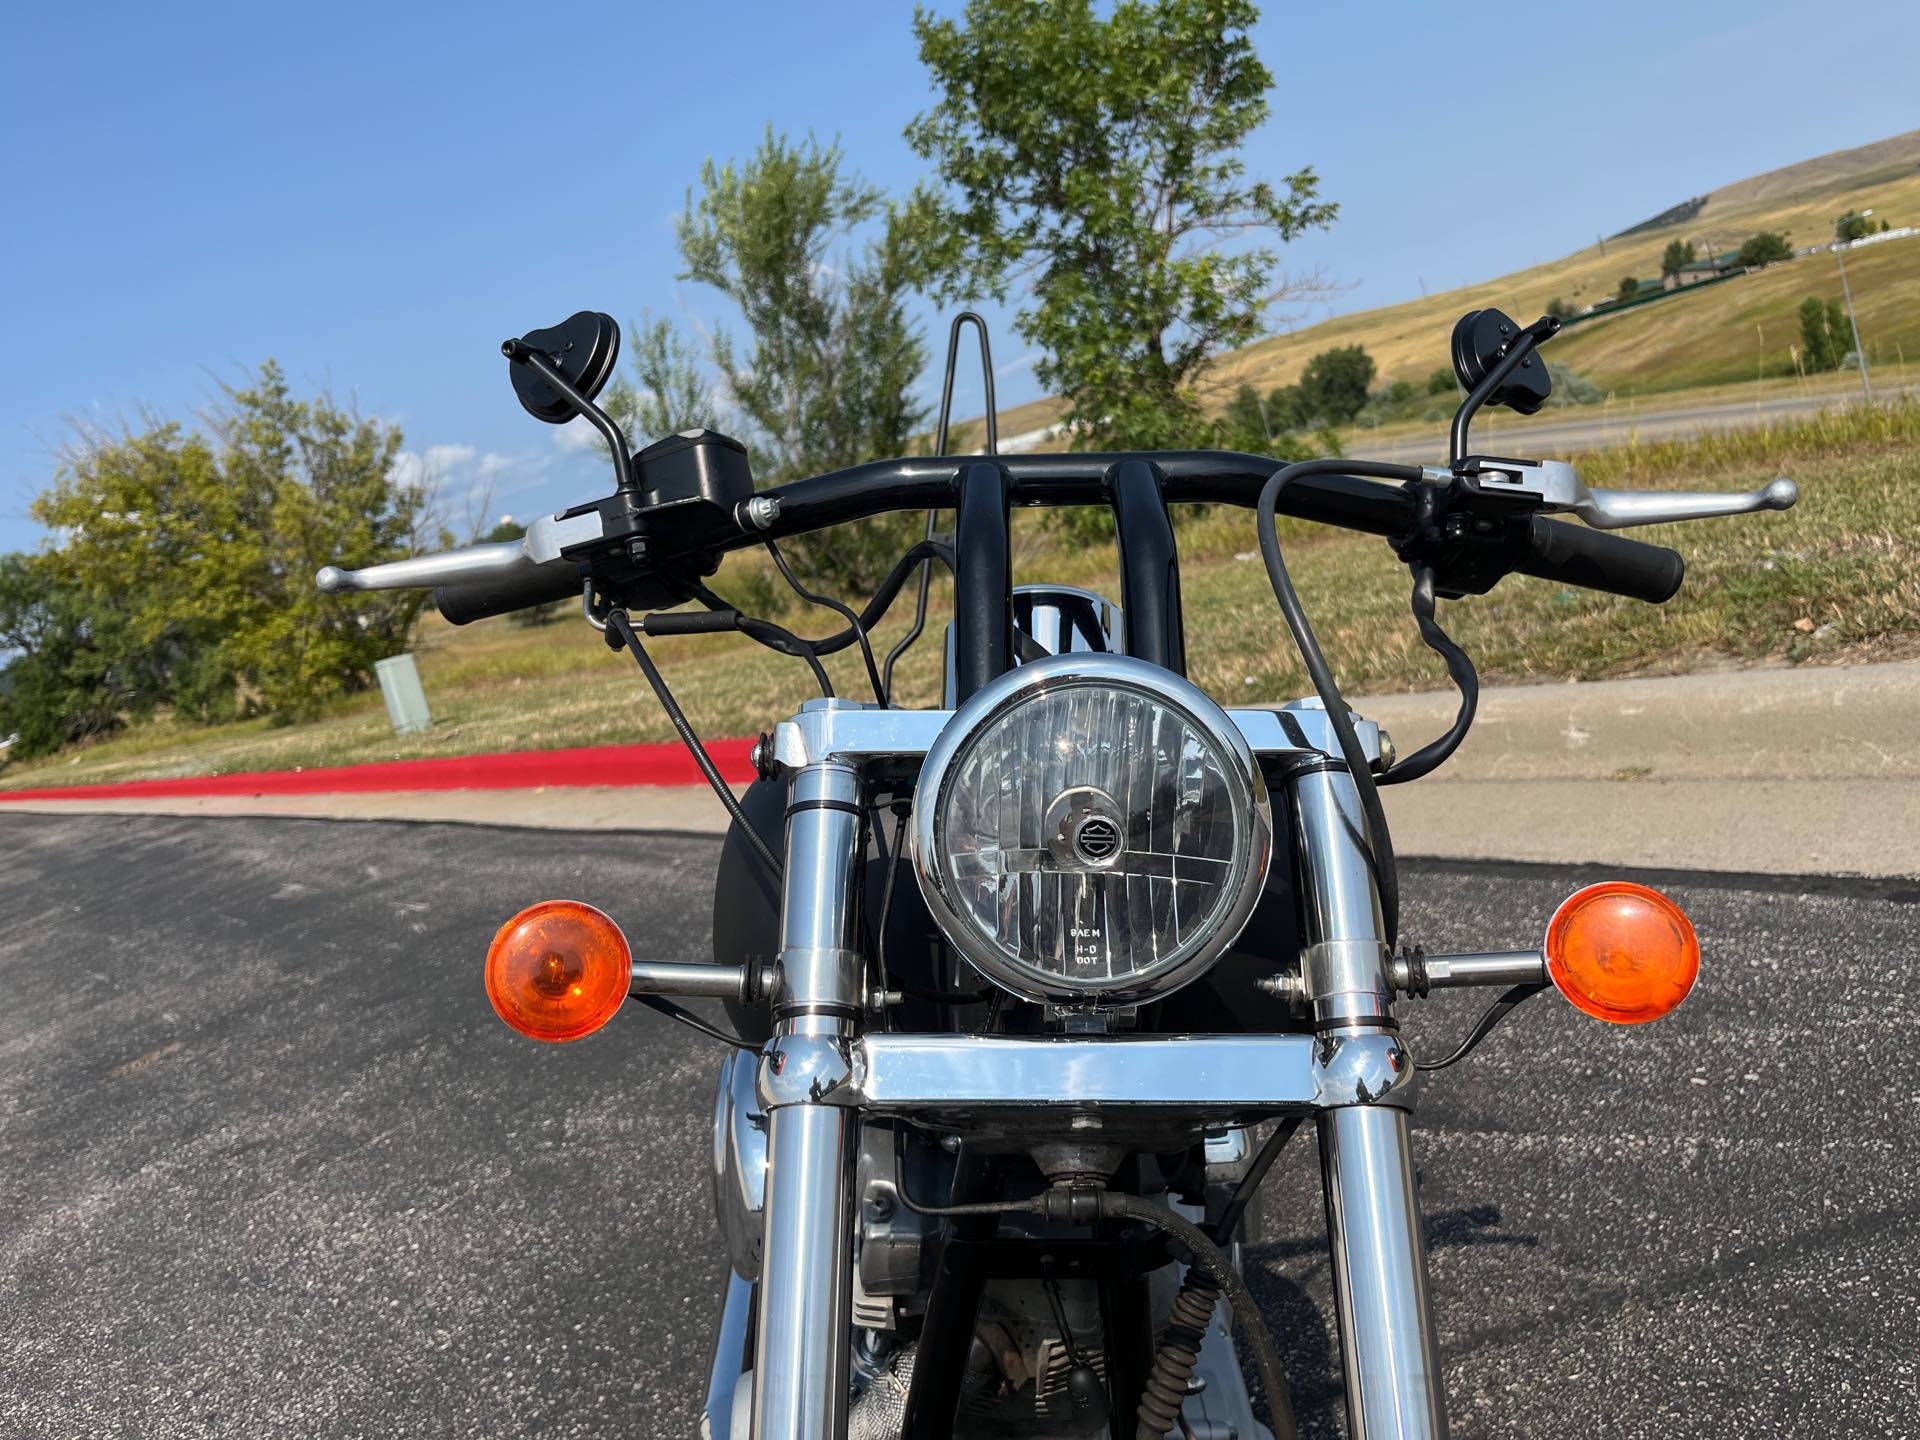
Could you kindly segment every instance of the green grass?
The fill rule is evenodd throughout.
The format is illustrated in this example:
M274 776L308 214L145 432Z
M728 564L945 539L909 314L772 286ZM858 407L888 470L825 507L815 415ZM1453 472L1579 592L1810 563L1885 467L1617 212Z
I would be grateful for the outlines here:
M1748 488L1784 470L1803 482L1804 500L1795 511L1635 532L1683 551L1691 569L1683 594L1661 608L1514 577L1486 596L1443 607L1442 618L1492 683L1670 673L1716 665L1839 662L1920 654L1920 404L1908 401L1674 443L1617 447L1581 460L1589 483L1682 488ZM376 695L359 697L314 724L281 727L259 720L201 730L162 722L0 774L5 788L673 738L670 727L633 666L575 618L528 630L497 620L457 630L425 620L415 646L436 722L428 734L394 737ZM1274 610L1249 512L1219 506L1180 528L1190 665L1195 680L1228 703L1271 703L1309 688ZM1288 522L1288 564L1343 684L1352 694L1436 688L1446 680L1439 662L1421 646L1407 614L1407 576L1378 540ZM771 726L812 693L804 666L733 637L695 637L651 646L698 730L731 737ZM1117 566L1109 548L1059 546L1033 511L1015 513L1016 580L1054 580L1118 594ZM940 586L931 631L904 665L901 691L909 705L934 702L947 597ZM828 662L842 694L863 694L858 656L848 651ZM790 610L784 623L818 634L838 626L836 618ZM904 601L874 639L883 654L909 622Z

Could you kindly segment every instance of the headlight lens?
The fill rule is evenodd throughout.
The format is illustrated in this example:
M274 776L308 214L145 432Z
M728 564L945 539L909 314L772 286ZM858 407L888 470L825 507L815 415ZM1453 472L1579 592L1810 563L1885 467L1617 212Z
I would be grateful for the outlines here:
M1238 937L1259 897L1271 855L1267 794L1243 739L1223 710L1185 680L1144 662L1108 655L1066 655L1026 664L982 690L957 712L929 753L916 797L915 860L924 896L947 937L982 972L1019 995L1060 1004L1127 1004L1165 993L1202 973Z

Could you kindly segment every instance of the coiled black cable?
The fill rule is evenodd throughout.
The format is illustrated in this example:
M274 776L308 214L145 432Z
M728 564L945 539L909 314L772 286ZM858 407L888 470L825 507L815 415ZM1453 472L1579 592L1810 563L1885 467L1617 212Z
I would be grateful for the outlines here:
M1136 1440L1164 1440L1180 1419L1188 1384L1196 1370L1201 1346L1220 1296L1219 1287L1197 1269L1190 1269L1175 1297L1168 1323L1151 1365L1138 1408Z
M1435 573L1430 565L1416 565L1410 606L1424 643L1442 657L1461 698L1455 719L1446 734L1392 765L1379 779L1380 785L1404 783L1426 776L1449 758L1464 740L1475 718L1479 686L1477 672L1470 658L1436 621Z
M1266 1392L1275 1440L1297 1440L1298 1432L1284 1371L1276 1346L1253 1297L1223 1251L1199 1227L1173 1211L1134 1196L1108 1191L1101 1193L1101 1208L1104 1215L1135 1220L1154 1226L1177 1240L1188 1252L1191 1263L1224 1292L1235 1315Z

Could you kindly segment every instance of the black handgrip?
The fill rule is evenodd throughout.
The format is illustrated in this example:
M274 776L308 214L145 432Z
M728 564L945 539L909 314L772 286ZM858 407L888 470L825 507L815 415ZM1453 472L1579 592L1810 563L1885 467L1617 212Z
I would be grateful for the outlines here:
M486 618L582 595L584 576L579 565L561 560L539 564L525 560L507 574L434 589L433 598L440 615L452 625L462 625Z
M1531 517L1522 558L1513 566L1515 572L1658 604L1670 599L1679 590L1685 575L1685 559L1674 550L1584 528L1578 524Z

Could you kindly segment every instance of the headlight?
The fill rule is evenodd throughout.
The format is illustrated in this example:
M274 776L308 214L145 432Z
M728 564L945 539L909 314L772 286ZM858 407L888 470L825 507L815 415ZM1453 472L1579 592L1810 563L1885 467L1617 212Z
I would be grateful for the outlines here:
M1257 901L1272 854L1267 794L1245 741L1224 711L1191 684L1157 667L1121 656L1075 653L1027 663L985 687L957 711L927 755L915 798L914 861L928 907L952 944L989 978L1027 999L1065 1004L1120 1006L1163 994L1200 975L1239 936Z

